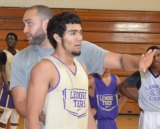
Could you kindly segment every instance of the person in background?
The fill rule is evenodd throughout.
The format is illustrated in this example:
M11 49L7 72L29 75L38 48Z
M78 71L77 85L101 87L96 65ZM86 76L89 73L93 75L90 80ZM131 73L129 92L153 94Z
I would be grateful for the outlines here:
M7 58L6 54L4 53L6 52L0 51L0 69L2 69L2 66L6 64ZM3 84L2 76L0 75L1 79L0 90L0 94L2 89L4 82Z
M17 129L18 124L19 116L16 111L14 106L13 97L12 97L10 92L11 92L9 88L10 88L10 79L11 69L11 65L13 58L13 56L17 53L17 49L16 51L15 47L18 39L16 34L11 32L9 33L8 33L6 37L7 49L3 50L0 55L0 70L3 83L3 86L1 91L0 102L0 108L4 109L4 110L0 118L0 129L5 129L8 121L10 117L11 129Z
M138 103L140 107L142 110L140 114L139 123L139 129L160 129L160 122L159 124L160 116L160 48L156 46L152 46L148 48L147 51L156 49L156 53L153 59L153 61L151 65L145 73L144 72L140 72L138 71L134 73L120 84L120 92L127 97L136 101L138 101ZM138 96L131 93L128 90L129 87L136 87L138 91Z
M118 86L120 83L120 79L115 74L111 74L109 69L106 69L105 73L102 75L96 74L89 75L89 95L90 103L94 117L97 121L97 123L98 129L117 129L117 127L115 119L118 115L118 113L121 109L125 103L126 99L125 97L121 96L119 100L120 100L118 103ZM121 108L118 108L119 107Z

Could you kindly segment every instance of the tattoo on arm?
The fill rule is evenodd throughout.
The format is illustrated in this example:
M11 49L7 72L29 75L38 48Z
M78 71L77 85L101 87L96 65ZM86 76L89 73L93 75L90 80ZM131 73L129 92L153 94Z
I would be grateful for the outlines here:
M120 59L120 64L122 69L124 70L124 64L123 55Z

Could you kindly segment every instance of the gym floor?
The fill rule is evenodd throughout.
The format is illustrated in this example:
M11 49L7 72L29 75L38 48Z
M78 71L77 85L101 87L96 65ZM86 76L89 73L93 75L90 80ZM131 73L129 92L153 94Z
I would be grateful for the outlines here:
M118 129L138 129L138 119L139 115L119 115L117 119L117 123ZM21 117L19 120L19 124L18 129L23 129L24 125L23 119Z

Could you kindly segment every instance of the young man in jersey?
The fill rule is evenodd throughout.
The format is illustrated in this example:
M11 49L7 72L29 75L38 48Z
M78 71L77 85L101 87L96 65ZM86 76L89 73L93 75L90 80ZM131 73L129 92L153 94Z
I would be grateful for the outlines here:
M18 39L16 34L11 32L6 35L6 37L7 49L3 50L4 53L1 53L0 66L1 64L0 70L3 83L3 89L1 90L0 103L0 108L4 109L4 110L1 117L0 118L0 129L5 129L8 121L10 117L11 129L17 129L18 124L19 116L16 111L15 108L13 101L13 98L10 93L11 92L9 88L10 87L11 65L14 55L16 54L18 50L15 49L16 44Z
M155 49L157 50L155 55L153 59L153 61L151 65L146 72L147 73L142 73L138 71L132 74L131 77L127 78L124 82L120 84L120 89L121 93L127 97L136 101L138 101L138 103L142 111L140 115L139 122L139 129L159 129L160 127L160 122L159 124L160 116L160 48L156 46L150 46L147 51L151 49L153 50ZM126 89L129 87L136 87L138 90L138 96L131 93Z
M82 32L81 22L79 18L76 14L68 12L63 13L59 14L50 19L47 29L48 38L55 49L54 53L50 56L46 57L34 66L31 72L31 76L28 89L27 110L26 121L27 129L42 129L39 122L39 118L44 106L44 111L46 115L45 129L88 129L88 127L92 128L96 128L89 106L88 93L88 77L85 71L86 67L79 63L79 61L74 57L81 54Z
M96 73L89 76L89 97L90 103L94 117L97 121L97 123L98 129L117 129L116 120L115 120L118 115L118 112L122 109L120 108L124 105L126 98L121 96L118 102L118 86L120 83L120 79L115 74L111 74L109 69L106 69L105 73L102 75L96 74Z

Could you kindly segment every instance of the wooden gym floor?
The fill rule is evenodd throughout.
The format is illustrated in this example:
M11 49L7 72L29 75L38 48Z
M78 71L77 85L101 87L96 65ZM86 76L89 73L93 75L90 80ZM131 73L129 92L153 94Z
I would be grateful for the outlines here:
M117 121L117 123L118 129L138 129L138 119L139 115L119 115L116 121ZM18 129L23 129L24 125L23 119L21 117L19 121L19 125Z
M119 115L117 119L116 118L118 129L138 129L138 119L139 115ZM19 124L18 129L24 129L24 122L22 117L20 117L19 122ZM9 129L8 127L7 129Z

